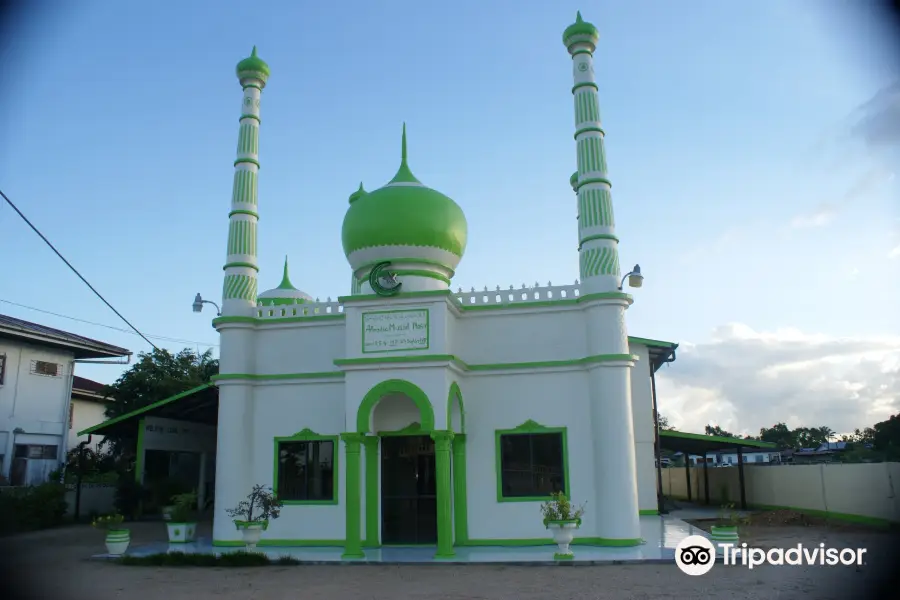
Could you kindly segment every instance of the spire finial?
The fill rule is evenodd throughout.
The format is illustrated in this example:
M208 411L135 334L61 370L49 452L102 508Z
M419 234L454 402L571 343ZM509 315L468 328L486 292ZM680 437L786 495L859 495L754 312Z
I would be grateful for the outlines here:
M406 125L404 121L402 129L402 163L403 165L407 164L407 146L406 129Z
M252 49L251 56L252 57L257 57L257 47L254 45Z
M582 23L583 21L583 19L579 10L576 14L576 23Z
M281 284L277 287L280 289L295 289L291 282L289 278L288 256L286 254L284 263L283 274L283 278Z

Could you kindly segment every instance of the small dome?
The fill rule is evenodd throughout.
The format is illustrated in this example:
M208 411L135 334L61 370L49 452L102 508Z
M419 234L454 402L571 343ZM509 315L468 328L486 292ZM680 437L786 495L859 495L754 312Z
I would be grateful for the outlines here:
M265 80L270 74L269 66L261 59L257 55L257 48L254 46L250 57L246 58L239 62L236 68L236 72L239 78L242 78L249 75L262 75L261 79Z
M297 304L313 302L312 297L294 287L289 278L288 265L288 261L286 256L284 265L283 278L279 286L263 293L258 296L258 301L264 306L269 306L289 304Z
M394 178L382 188L359 195L362 188L350 198L351 205L345 216L342 229L343 249L352 267L357 269L376 260L396 260L402 258L425 263L430 262L439 264L453 271L463 256L467 240L467 224L463 211L453 200L437 191L427 187L415 178L407 164L406 133L404 124L402 142L402 158L400 167Z
M353 202L366 195L368 193L364 189L362 182L361 182L358 190L349 196L349 203L352 204Z
M578 180L579 175L577 171L573 173L569 180L571 185L573 189L577 190L577 186Z
M595 45L599 37L599 31L594 25L583 20L579 10L576 16L576 22L568 27L563 34L563 43L568 47L573 43L580 41L588 41Z

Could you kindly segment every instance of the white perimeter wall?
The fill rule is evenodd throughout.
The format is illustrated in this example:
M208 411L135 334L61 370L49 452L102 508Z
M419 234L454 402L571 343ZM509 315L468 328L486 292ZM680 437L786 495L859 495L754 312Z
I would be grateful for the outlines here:
M76 448L79 443L87 441L89 435L77 436L77 432L82 431L88 428L99 424L107 420L105 414L106 403L73 398L72 405L74 406L72 424L69 428L68 443L68 449ZM86 447L96 449L103 439L103 436L93 435L90 443Z
M864 463L860 464L834 464L765 466L744 465L746 499L749 505L794 508L866 517L900 523L900 499L896 492L900 479L900 463ZM710 500L713 505L723 504L723 492L728 501L739 504L740 496L738 467L726 468L708 468ZM687 498L686 472L684 467L662 468L664 494L679 498ZM691 467L692 498L702 502L705 498L703 467Z

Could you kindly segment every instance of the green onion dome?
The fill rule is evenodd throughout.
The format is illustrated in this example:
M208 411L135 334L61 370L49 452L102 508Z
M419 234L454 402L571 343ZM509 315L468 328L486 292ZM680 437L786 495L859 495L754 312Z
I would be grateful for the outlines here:
M594 25L583 20L579 10L576 16L576 22L568 27L563 34L563 42L567 48L577 42L589 42L594 46L599 38L599 31Z
M288 260L286 256L284 265L283 278L279 286L263 293L258 296L258 302L264 306L270 306L290 304L300 304L313 302L312 297L294 287L289 278L288 265Z
M577 186L579 174L576 170L576 172L574 172L570 178L570 184L574 190L577 190Z
M265 82L270 74L269 66L261 59L257 55L257 48L254 46L250 57L246 58L239 62L236 68L237 76L241 79L254 77Z
M402 159L398 172L391 181L382 188L367 193L361 188L350 197L350 206L343 221L342 240L345 255L359 278L364 276L363 270L380 262L416 264L415 269L437 268L440 277L449 279L464 254L467 241L467 224L463 211L452 199L437 191L427 187L414 177L407 164L406 133L404 124L402 142Z

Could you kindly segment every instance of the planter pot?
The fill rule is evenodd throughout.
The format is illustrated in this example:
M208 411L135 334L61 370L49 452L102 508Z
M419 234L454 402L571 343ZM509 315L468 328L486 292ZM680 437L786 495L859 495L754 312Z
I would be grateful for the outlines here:
M163 506L161 509L161 513L163 520L167 521L171 521L171 515L175 508L174 506Z
M130 543L130 530L125 529L121 530L109 530L106 536L105 543L108 554L112 556L120 556L124 554Z
M234 521L237 528L241 532L243 540L248 551L253 551L260 539L263 531L267 530L268 525L268 521Z
M737 545L739 542L738 526L712 526L710 530L710 537L711 541L718 545L725 543Z
M554 555L555 560L570 560L574 558L570 545L581 522L580 520L568 520L564 521L548 521L544 524L551 531L554 541L558 546L557 551Z
M186 543L193 542L195 539L197 524L196 522L170 522L166 524L169 543Z

